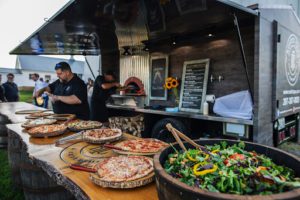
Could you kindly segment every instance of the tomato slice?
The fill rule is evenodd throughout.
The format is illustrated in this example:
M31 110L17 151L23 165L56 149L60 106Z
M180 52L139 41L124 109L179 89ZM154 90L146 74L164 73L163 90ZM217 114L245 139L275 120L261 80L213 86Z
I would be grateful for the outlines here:
M245 156L243 154L235 153L229 157L230 159L239 160L245 160Z

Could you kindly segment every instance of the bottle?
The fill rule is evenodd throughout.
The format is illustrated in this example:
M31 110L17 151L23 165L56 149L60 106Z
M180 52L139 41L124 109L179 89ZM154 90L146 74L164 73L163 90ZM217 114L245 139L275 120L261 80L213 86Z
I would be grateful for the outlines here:
M208 115L209 113L209 104L205 101L203 105L203 115Z

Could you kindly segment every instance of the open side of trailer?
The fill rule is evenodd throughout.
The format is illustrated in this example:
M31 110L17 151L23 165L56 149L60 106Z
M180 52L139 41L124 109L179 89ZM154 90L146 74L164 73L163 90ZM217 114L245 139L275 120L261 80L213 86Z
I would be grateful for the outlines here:
M299 76L300 70L300 23L298 18L291 8L286 6L250 9L245 8L226 0L213 1L173 0L169 1L147 0L113 0L78 0L69 2L40 28L9 53L18 54L39 55L44 54L55 55L59 54L70 55L101 55L101 71L113 70L120 75L120 82L137 87L145 93L116 98L131 98L139 104L134 106L110 104L111 114L129 116L143 112L146 126L142 136L153 136L164 139L166 133L162 127L167 122L172 122L180 129L194 137L239 137L263 144L276 145L290 138L299 138L300 86ZM238 119L230 117L223 117L213 114L210 103L210 114L206 115L201 114L204 97L200 98L199 112L193 112L188 106L178 112L166 112L163 108L175 105L176 96L159 88L155 91L153 81L153 67L165 66L164 76L175 77L179 80L184 80L189 62L201 63L204 60L208 66L203 92L219 97L239 91L248 90L253 102L253 115L251 119ZM195 85L194 90L199 87Z

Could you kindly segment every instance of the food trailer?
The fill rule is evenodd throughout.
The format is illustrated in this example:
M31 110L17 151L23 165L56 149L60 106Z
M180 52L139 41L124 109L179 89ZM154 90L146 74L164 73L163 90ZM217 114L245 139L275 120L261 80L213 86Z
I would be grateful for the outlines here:
M118 74L121 83L128 87L125 93L113 95L114 102L108 103L112 116L124 116L129 117L142 114L144 123L142 125L142 137L154 137L168 141L170 137L165 128L166 123L170 123L193 138L206 137L228 138L236 137L262 144L277 145L289 139L299 139L300 85L299 77L300 69L300 48L299 41L300 21L291 7L285 6L262 8L258 7L246 8L225 0L208 1L166 0L134 0L130 1L116 0L91 1L75 0L69 2L40 28L13 50L10 54L39 55L100 55L101 62L100 71L113 70ZM253 104L253 112L250 118L245 119L218 115L213 112L213 99L241 91L248 91L248 96ZM165 81L169 76L179 82L178 94L164 87ZM204 113L203 108L206 100L209 105L209 113Z

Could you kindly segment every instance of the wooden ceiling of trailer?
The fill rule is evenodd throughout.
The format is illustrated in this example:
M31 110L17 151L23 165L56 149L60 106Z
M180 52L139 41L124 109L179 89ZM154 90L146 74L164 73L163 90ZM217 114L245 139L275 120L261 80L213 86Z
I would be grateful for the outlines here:
M235 13L240 21L240 26L246 26L253 25L253 20L257 14L256 12L233 3L229 1L201 0L87 0L71 1L59 11L40 28L9 53L14 54L27 54L32 55L49 54L60 55L58 54L77 55L98 55L103 53L120 51L125 46L130 46L143 47L169 42L173 40L189 40L190 38L201 37L211 33L223 32L229 29L233 29L233 19L232 14Z

